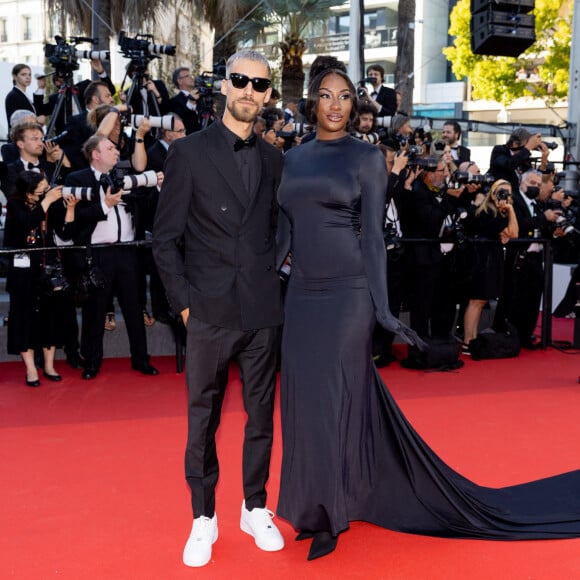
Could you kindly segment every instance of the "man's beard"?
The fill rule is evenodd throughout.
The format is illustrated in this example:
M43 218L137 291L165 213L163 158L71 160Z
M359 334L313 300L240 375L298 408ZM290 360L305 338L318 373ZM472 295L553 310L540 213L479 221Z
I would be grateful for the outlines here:
M249 109L247 105L243 104L238 106L238 100L231 102L228 101L227 108L232 117L238 121L243 122L253 122L258 115L259 111L259 107L257 106L253 109ZM255 100L251 102L255 104Z

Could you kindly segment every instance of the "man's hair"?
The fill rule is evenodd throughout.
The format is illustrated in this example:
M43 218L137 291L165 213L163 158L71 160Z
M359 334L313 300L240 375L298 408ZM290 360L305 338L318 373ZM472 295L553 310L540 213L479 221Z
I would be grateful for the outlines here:
M176 113L174 112L170 112L163 116L172 117L174 121L173 126L174 126L176 121L181 121L183 124L183 122L182 118ZM162 140L167 132L172 132L173 129L163 129L159 131L158 132L158 140Z
M100 86L101 87L108 89L108 85L101 81L94 81L89 83L86 88L83 94L84 103L89 104L94 96L98 95Z
M108 140L108 137L101 135L93 135L87 139L82 148L82 152L87 160L90 162L92 158L92 153L98 148L99 144L103 141Z
M367 101L363 100L364 101L359 101L358 108L358 116L360 117L361 115L371 113L374 120L377 116L377 112L376 108Z
M319 89L325 77L331 74L339 76L346 81L350 94L352 105L348 124L344 129L348 131L356 124L358 100L357 96L356 89L346 72L338 69L325 69L313 78L308 87L308 95L305 106L305 112L309 123L314 125L318 122L316 112L320 100Z
M14 111L10 117L9 121L11 126L12 127L20 122L24 119L32 117L35 121L28 121L31 122L36 122L36 117L35 113L27 109L19 109Z
M43 130L42 125L36 122L26 121L16 125L11 129L10 136L11 140L15 143L18 141L23 141L24 133L31 130L35 131L39 131L43 134Z
M176 69L175 70L172 75L172 82L177 89L178 87L178 81L184 71L189 71L191 70L187 67L180 67Z
M541 179L543 174L539 171L535 169L529 169L521 175L520 182L521 183L526 182L526 184L530 176L536 176L540 178Z
M330 55L319 55L313 60L309 73L309 85L315 77L323 71L329 69L339 70L345 73L347 73L346 65L335 57Z
M391 125L390 129L393 134L397 134L399 131L410 119L408 115L400 113L396 113L391 120Z
M267 68L267 74L269 79L271 75L271 69L268 61L264 55L257 51L248 49L244 49L237 52L230 56L226 64L226 77L229 77L230 71L232 67L237 61L242 60L248 60L252 61L257 62L263 65Z
M513 131L510 136L507 143L508 146L516 142L523 145L528 141L531 136L531 134L527 129L523 128L518 128Z
M279 90L274 87L272 87L270 98L269 100L279 100L281 97Z
M265 122L265 129L271 129L277 121L284 118L284 114L283 114L282 110L276 107L268 107L262 110L261 115Z
M381 83L384 81L385 73L384 67L378 64L374 64L367 67L367 71L366 72L368 77L369 70L370 71L376 71L380 73L381 77Z
M462 131L461 127L458 122L452 121L446 121L443 126L450 126L453 128L454 134L455 132L458 136L459 139L461 137Z

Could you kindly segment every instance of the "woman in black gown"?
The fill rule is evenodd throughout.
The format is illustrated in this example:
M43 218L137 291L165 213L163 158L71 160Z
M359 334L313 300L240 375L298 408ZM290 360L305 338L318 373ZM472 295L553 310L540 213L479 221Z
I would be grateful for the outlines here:
M339 534L347 529L351 520L364 520L394 530L447 537L517 539L572 537L580 535L580 471L503 489L484 488L465 479L441 461L407 422L374 368L371 355L371 335L376 320L387 329L401 334L407 342L415 342L416 336L390 314L387 302L385 260L382 227L387 177L384 160L379 149L350 137L345 129L356 108L356 90L347 76L339 71L327 69L311 82L307 104L311 123L316 123L317 139L288 151L278 196L281 209L279 264L291 251L292 269L287 291L281 365L281 398L283 453L278 513L300 531L298 539L313 537L309 560L333 551Z

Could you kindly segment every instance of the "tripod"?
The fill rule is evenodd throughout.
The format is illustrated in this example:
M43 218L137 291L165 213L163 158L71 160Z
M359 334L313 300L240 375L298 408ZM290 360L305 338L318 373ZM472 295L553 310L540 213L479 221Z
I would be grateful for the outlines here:
M77 92L73 85L72 71L64 71L64 74L60 74L64 79L63 85L59 90L59 95L48 126L46 134L47 138L53 137L54 128L60 113L63 109L64 121L64 126L66 126L68 120L73 114L73 105L76 109L76 113L80 113L82 109L78 97ZM57 71L59 74L61 71Z

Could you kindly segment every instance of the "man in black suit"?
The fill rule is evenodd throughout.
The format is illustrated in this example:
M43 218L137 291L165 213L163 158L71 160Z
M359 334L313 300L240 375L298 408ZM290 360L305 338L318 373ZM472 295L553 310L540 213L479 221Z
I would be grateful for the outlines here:
M162 323L173 323L174 319L170 315L170 311L165 292L149 247L142 247L139 252L143 267L140 282L141 302L144 308L146 303L146 275L149 274L150 280L150 293L153 318ZM160 138L147 150L147 170L158 172L163 172L168 149L175 140L185 137L185 128L182 120L176 114L170 113L174 118L173 129L161 130ZM152 188L146 213L143 220L143 238L146 231L153 232L153 221L158 202L159 192L157 188Z
M7 198L14 194L16 178L24 170L38 171L46 174L47 180L52 181L57 162L61 158L62 152L59 146L48 141L45 142L42 126L35 122L25 121L14 126L11 131L11 138L19 152L19 159L6 165L6 174L2 180L2 188ZM70 164L65 156L61 173L61 178L67 172Z
M84 93L84 101L86 104L86 109L77 115L70 118L66 126L67 135L63 143L63 148L71 162L71 166L76 170L88 167L88 162L82 151L83 146L89 137L94 134L95 130L89 125L87 120L89 112L101 104L110 105L114 103L112 94L107 83L100 81L96 81L88 84Z
M228 61L221 89L227 100L223 119L174 143L169 150L153 233L153 253L173 310L181 314L187 330L188 437L186 453L186 477L192 493L193 526L183 554L183 562L189 566L204 566L211 558L212 545L218 535L215 511L215 488L219 471L215 440L231 359L237 359L241 372L244 403L248 418L245 430L243 469L244 500L240 528L253 536L258 547L267 551L281 550L284 543L266 508L266 491L272 442L272 423L279 328L282 321L280 282L275 266L276 193L282 170L282 154L252 133L253 124L270 92L270 66L262 54L249 50L236 53ZM184 253L179 249L183 239Z
M170 110L178 115L182 120L185 127L185 131L187 135L200 129L200 121L197 109L197 101L200 99L199 90L195 88L195 83L194 78L189 68L183 67L179 67L173 72L172 81L179 92L170 100Z
M444 123L442 130L441 137L451 149L451 155L456 166L458 166L462 163L471 160L471 153L470 149L460 144L459 142L462 132L461 126L456 121L449 121Z
M410 312L411 327L422 337L449 337L452 331L457 300L457 296L452 290L452 270L453 254L456 250L453 243L416 243L411 246L410 256L413 261L412 302ZM451 224L458 206L458 199L464 189L448 189L445 184L447 170L445 161L440 157L435 170L427 169L413 183L411 219L405 220L406 226L405 237L441 239L447 225Z
M132 368L148 375L157 375L158 371L149 362L145 329L138 294L138 277L139 267L136 247L131 245L121 245L116 242L134 241L134 227L133 220L122 198L122 191L113 190L113 183L109 174L116 165L120 154L111 141L102 135L94 135L87 140L84 150L90 164L89 168L73 172L67 176L65 184L69 186L87 187L92 189L93 194L90 200L81 200L75 208L76 229L72 239L76 245L107 245L100 247L90 247L90 254L95 265L101 270L104 283L102 287L92 289L89 297L82 306L81 353L85 360L85 368L81 378L88 380L95 378L99 371L103 357L104 320L110 298L114 289L125 321L130 345Z
M543 289L544 275L542 246L536 243L526 244L508 244L506 248L504 284L494 319L494 327L500 330L505 330L505 319L509 320L518 331L522 347L532 349L538 346L534 341L532 336L537 322ZM554 224L560 215L558 211L543 208L538 199L542 182L542 175L539 171L531 169L523 173L518 189L512 190L513 206L517 219L520 238L530 238L547 237L551 235L550 224Z
M395 90L383 85L384 79L384 68L380 65L376 64L368 67L366 73L369 79L374 79L373 87L369 95L377 110L377 117L392 116L397 112L397 95Z
M519 128L513 131L505 145L497 145L493 147L490 158L490 163L489 172L493 175L495 179L504 179L510 182L513 192L518 191L519 187L520 176L533 167L530 160L532 150L541 150L542 156L545 160L547 165L547 152L549 153L547 146L542 142L542 138L540 134L532 134L524 128Z

